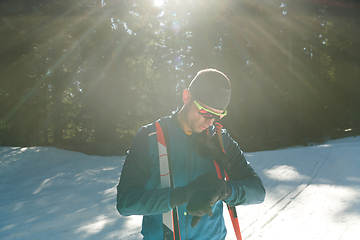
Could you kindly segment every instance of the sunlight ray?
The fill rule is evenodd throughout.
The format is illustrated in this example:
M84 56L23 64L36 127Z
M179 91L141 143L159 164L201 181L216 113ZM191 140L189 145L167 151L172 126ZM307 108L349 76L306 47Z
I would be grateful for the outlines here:
M93 32L100 23L102 20L106 19L109 14L108 12L101 17L101 21L99 21L93 25L86 32L71 48L69 51L68 51L62 56L57 61L51 68L50 66L50 72L52 72L60 66L71 54L77 47L79 47L88 36L91 32ZM20 99L20 100L12 110L5 116L4 121L5 122L13 116L22 106L39 88L46 80L49 76L45 74L35 85L35 86L30 89L25 96Z

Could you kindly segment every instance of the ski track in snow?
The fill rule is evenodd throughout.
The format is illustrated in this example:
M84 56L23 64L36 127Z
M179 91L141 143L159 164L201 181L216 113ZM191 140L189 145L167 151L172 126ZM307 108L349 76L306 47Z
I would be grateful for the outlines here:
M116 211L116 190L125 156L102 157L89 155L48 147L21 148L17 147L0 147L0 239L6 240L15 239L31 240L36 239L119 239L139 240L143 238L140 233L142 216L123 217ZM280 150L249 153L245 154L247 159L262 178L267 194L264 203L258 205L238 206L237 211L243 239L291 240L302 239L351 240L359 238L360 230L360 137L353 137L328 142L324 144L308 147L297 147ZM228 212L224 205L224 215L228 231L226 240L235 239Z

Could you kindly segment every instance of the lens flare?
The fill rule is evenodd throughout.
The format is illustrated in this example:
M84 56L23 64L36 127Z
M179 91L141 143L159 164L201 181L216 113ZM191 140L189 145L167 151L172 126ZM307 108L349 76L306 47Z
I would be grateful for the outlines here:
M180 22L178 21L174 21L172 25L172 30L175 32L173 33L178 33L180 30Z
M179 69L183 67L183 61L181 57L182 56L176 55L173 61L173 64L176 69Z

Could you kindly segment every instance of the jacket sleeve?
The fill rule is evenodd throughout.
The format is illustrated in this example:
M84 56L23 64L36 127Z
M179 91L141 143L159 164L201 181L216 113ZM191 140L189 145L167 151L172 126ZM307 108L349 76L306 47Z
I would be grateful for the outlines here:
M229 206L244 205L263 203L266 193L262 182L259 176L246 160L242 151L239 147L237 142L231 138L227 131L224 128L222 135L223 140L226 154L231 166L232 172L231 176L229 176L232 187L232 196L225 201Z
M161 214L171 210L169 200L170 188L156 189L145 189L146 184L150 176L150 168L151 160L149 154L149 139L147 127L143 127L136 135L132 143L121 172L120 181L117 187L117 208L120 214L125 216L132 215L146 215Z

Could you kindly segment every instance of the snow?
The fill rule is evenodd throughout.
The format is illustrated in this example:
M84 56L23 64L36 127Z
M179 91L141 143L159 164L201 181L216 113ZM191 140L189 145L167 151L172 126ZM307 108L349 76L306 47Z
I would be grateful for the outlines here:
M99 156L92 156L50 147L33 147L29 148L9 147L0 147L0 240L19 239L120 239L141 240L141 216L122 217L116 210L116 189L124 160L124 156L103 157ZM237 210L243 239L263 239L270 240L323 239L330 240L335 239L348 240L359 239L360 230L360 137L351 137L308 147L297 147L280 150L257 152L245 154L247 159L255 169L263 180L267 193L265 201L261 205L238 206ZM224 214L228 231L227 240L235 239L228 213L224 207Z

